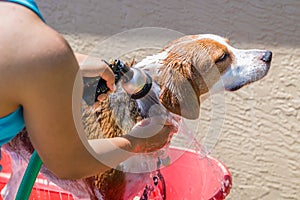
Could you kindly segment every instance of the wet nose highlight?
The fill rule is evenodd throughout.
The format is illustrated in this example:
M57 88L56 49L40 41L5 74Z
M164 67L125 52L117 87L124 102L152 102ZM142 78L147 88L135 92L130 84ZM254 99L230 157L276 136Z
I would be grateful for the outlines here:
M270 51L266 51L262 57L261 60L267 63L270 63L272 59L272 52Z

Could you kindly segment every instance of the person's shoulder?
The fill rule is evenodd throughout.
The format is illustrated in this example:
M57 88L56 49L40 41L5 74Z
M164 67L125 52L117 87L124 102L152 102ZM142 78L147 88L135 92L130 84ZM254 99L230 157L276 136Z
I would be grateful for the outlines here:
M7 87L1 89L2 94L8 97L11 93L11 100L21 104L25 97L30 96L29 94L40 93L48 84L53 85L58 83L56 82L69 81L63 77L67 74L71 77L77 73L78 65L72 50L66 40L56 31L44 23L39 19L32 16L21 15L15 19L4 17L0 19L0 24L5 25L1 27L0 36L0 43L5 51L0 51L0 57L5 59L0 59L0 85L6 85ZM15 26L18 21L19 25Z
M29 52L31 52L31 56L27 54L28 61L33 62L40 62L43 66L47 67L48 65L53 66L53 65L57 66L58 65L70 63L75 61L75 57L71 48L68 43L64 38L64 37L54 30L48 26L45 25L40 27L36 27L36 30L32 32L32 41L26 44Z
M33 102L32 98L41 98L41 95L44 95L45 90L54 95L58 93L51 91L55 88L63 89L67 85L73 85L75 77L78 71L79 67L72 50L66 40L58 33L46 25L41 27L33 27L35 30L31 34L29 41L24 43L24 48L22 52L22 55L18 56L18 66L15 66L22 75L22 80L27 82L23 85L24 91L21 100L25 100L30 95L29 101Z

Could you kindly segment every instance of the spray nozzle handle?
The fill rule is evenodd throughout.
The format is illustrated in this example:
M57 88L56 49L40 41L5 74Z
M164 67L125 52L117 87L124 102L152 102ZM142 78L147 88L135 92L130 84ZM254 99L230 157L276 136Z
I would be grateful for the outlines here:
M104 60L101 60L105 63L110 67L113 72L115 76L115 84L117 84L122 77L123 76L130 79L131 75L132 76L130 72L130 68L127 66L121 61L117 59L110 61L110 63ZM110 90L108 89L106 81L102 78L100 78L98 83L97 86L95 94L95 103L97 100L99 95L104 94L105 94Z
M108 86L107 88L107 84L106 80L105 80L102 78L100 78L97 85L95 96L95 102L98 101L98 99L97 101L99 95L104 94L106 94L109 90Z
M132 96L130 97L134 99L139 99L145 96L150 90L152 86L152 80L150 76L146 73L139 69L133 68L131 68L127 66L121 61L117 59L115 59L109 63L103 60L112 70L115 76L115 84L117 84L120 80L122 77L122 86L125 91ZM99 95L107 93L109 90L104 79L100 78L100 79L97 86L95 96L95 103L97 100Z

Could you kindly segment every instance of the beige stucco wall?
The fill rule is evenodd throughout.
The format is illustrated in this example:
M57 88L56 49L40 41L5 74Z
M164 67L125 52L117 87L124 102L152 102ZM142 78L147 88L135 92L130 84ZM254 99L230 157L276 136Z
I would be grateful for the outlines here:
M238 0L234 1L222 0L163 1L159 0L146 1L122 0L48 0L38 1L41 11L49 24L65 36L75 50L84 53L88 53L96 43L114 34L134 28L151 26L168 28L185 34L214 33L229 37L234 45L241 48L260 48L273 50L274 56L271 69L266 78L242 89L237 92L226 94L226 115L221 134L212 154L227 165L232 173L233 179L233 187L229 198L234 200L257 199L271 200L276 199L300 199L300 83L300 0L272 0L262 1L256 0L250 1ZM203 124L209 124L209 117L203 116ZM146 39L150 42L154 41L155 37L150 35ZM210 105L206 102L203 106Z

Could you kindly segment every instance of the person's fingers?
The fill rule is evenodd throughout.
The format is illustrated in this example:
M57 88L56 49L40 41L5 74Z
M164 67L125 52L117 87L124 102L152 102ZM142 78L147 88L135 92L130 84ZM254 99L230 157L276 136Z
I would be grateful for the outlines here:
M137 123L136 126L145 126L150 124L151 123L151 119L149 118L145 119L144 119Z
M107 94L102 94L98 96L97 99L98 101L102 101L104 100L109 96Z
M170 133L172 132L173 128L172 126L164 126L159 133L158 137L154 140L151 140L151 143L147 145L149 145L149 148L145 150L147 151L154 151L162 148L170 143L171 139Z
M141 136L139 133L139 137L149 137L153 136L163 130L163 128L167 128L165 127L172 129L172 133L175 133L178 129L178 123L174 120L168 120L164 117L166 116L154 116L156 117L147 118L141 121L134 126L139 130L143 130L143 134ZM136 131L135 132L136 134Z
M171 136L174 131L174 126L172 125L165 125L158 127L160 128L156 130L154 129L158 128L150 124L154 122L149 119L146 119L132 130L131 132L127 134L127 138L129 135L129 137L133 136L133 138L139 138L136 143L135 141L134 147L135 145L134 151L138 153L142 153L155 151L162 148L167 145L170 141L172 136ZM144 124L149 124L145 126L140 125L144 123Z
M102 66L104 70L101 70L101 73L99 75L105 80L106 80L108 88L112 91L114 91L115 76L112 70L104 63L103 62L103 66Z

